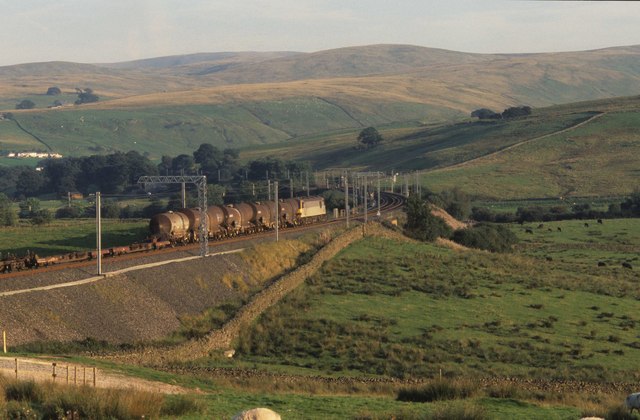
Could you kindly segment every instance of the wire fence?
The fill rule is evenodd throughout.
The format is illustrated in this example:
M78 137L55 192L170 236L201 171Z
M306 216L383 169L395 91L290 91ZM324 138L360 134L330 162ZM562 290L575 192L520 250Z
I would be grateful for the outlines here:
M97 369L94 367L89 367L73 364L65 364L57 362L51 362L37 361L30 359L8 358L0 358L0 372L6 376L14 377L17 380L32 380L38 382L46 381L48 380L57 383L72 385L87 385L95 387L97 380Z

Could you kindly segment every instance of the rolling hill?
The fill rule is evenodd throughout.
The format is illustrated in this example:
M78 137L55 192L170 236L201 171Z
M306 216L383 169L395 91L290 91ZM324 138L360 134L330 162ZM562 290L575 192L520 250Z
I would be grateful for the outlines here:
M271 155L285 158L310 161L314 168L325 169L349 167L364 171L419 171L423 184L436 191L456 186L472 194L489 198L527 198L573 196L607 196L628 194L637 186L640 149L640 96L577 103L536 109L530 116L511 120L485 121L464 121L452 124L437 124L424 126L392 128L381 130L385 140L375 148L364 150L354 147L358 130L300 141L293 148L288 142L251 148L242 152L242 156L249 160Z
M169 57L114 64L34 63L0 68L0 109L13 113L13 120L0 121L0 151L51 150L70 156L136 150L155 160L164 154L190 153L204 141L220 147L245 148L245 158L267 153L311 160L318 168L341 165L380 169L437 170L432 177L447 186L459 171L476 170L480 174L494 173L488 159L445 171L441 168L493 153L513 144L571 127L609 106L620 110L620 103L610 98L640 93L640 45L590 51L546 54L472 54L404 45L375 45L306 53L284 52L262 53L219 53ZM553 195L582 191L594 194L608 184L579 187L564 170L557 170L549 160L580 168L567 162L572 159L586 159L584 165L606 164L606 171L617 175L617 165L629 174L628 163L616 158L602 160L596 156L610 156L611 145L589 146L593 153L548 146L565 157L540 153L532 142L500 156L523 161L521 153L537 153L536 171L555 172L553 183L544 177L537 180L552 186ZM538 110L530 119L490 124L469 122L469 112L483 106L498 111L510 106L526 104L536 108L596 99L606 101ZM102 99L97 103L46 109L56 98L44 94L50 85L62 88L62 102L72 103L76 87L91 87ZM366 126L377 126L389 140L383 147L364 153L353 150L355 134ZM635 152L634 117L638 100L630 100L631 114L620 119L604 117L598 123L623 123L620 136L632 139L628 150ZM32 99L37 109L21 111L13 109L21 99ZM541 189L515 188L527 195L541 193ZM604 138L611 126L602 125L597 138ZM622 176L619 181L626 183L634 177ZM515 172L508 171L503 176L514 176Z

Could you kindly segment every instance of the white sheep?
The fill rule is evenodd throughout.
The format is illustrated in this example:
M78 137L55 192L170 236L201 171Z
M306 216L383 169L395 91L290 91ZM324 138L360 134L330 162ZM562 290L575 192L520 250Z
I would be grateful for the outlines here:
M636 393L634 393L627 396L625 402L626 406L632 413L634 409L640 411L640 392Z
M244 411L234 416L232 420L281 420L281 416L277 413L269 409L265 408L255 408L253 409Z

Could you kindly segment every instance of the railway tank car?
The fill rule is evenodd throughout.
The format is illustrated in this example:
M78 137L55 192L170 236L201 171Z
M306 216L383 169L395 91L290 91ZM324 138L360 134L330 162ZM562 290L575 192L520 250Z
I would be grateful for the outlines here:
M326 219L326 210L323 197L305 197L279 200L278 205L273 201L239 203L234 205L219 205L209 206L206 211L208 228L208 238L219 239L236 236L242 234L251 234L275 228L276 218L280 227L290 227L318 222ZM149 227L152 237L170 241L174 243L183 243L194 242L198 240L198 230L201 222L200 209L182 209L177 211L160 213L151 218Z

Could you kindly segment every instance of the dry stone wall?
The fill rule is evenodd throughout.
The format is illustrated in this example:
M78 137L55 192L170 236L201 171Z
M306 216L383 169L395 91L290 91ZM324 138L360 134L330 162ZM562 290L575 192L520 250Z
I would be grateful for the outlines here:
M212 351L228 349L239 334L242 328L248 325L267 309L279 301L290 292L299 286L319 269L325 261L329 260L350 244L367 236L383 237L388 239L415 242L401 234L383 227L377 223L368 223L370 224L357 226L335 238L316 253L308 263L283 276L254 296L250 302L240 309L236 315L220 329L213 332L203 339L191 341L168 352L148 352L140 357L139 361L145 364L155 364L172 360L190 360L208 356Z

